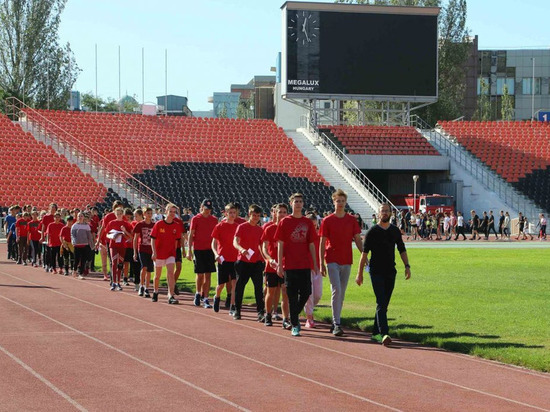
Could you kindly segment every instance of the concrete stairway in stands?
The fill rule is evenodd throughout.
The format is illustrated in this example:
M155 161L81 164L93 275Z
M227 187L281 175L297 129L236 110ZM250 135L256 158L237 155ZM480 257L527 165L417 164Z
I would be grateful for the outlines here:
M360 214L364 222L370 222L371 215L375 213L374 209L370 206L351 183L346 179L345 175L335 168L319 150L311 142L303 133L296 131L290 131L286 130L285 132L294 142L294 143L300 150L310 161L314 165L315 165L324 178L335 188L340 188L348 194L348 204L351 209Z

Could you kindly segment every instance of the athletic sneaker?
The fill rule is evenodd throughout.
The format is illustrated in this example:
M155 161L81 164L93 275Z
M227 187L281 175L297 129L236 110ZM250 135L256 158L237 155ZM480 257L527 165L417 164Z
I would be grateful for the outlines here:
M144 297L146 298L150 298L150 295L148 289L144 289Z
M214 303L213 308L215 313L219 312L220 304L220 297L215 297L214 299Z
M390 336L388 335L384 335L382 339L382 344L385 346L389 346L391 344L392 340Z
M305 324L305 328L315 328L315 324L314 320L307 319Z
M174 296L170 296L168 300L168 303L171 304L179 304L179 302Z
M300 329L297 327L292 327L292 331L291 332L292 336L301 336L300 333Z
M292 326L289 320L287 319L283 319L282 326L283 329L291 329Z
M83 280L86 278L84 276L80 275L78 277L79 280Z
M338 336L342 336L344 333L340 325L336 324L334 326L333 335Z
M140 286L139 289L138 296L144 296L144 290L145 290L144 286Z
M229 315L231 315L231 316L235 313L236 309L235 305L230 305Z
M110 288L111 291L115 291L116 286L114 285L116 284L112 284Z
M276 312L274 312L272 316L272 318L273 318L278 321L282 321L283 319L281 315L280 315Z
M69 276L69 271L67 270L65 270L64 274L65 276Z
M158 300L158 292L153 292L152 301L153 302L157 302Z
M380 343L381 345L383 338L381 334L375 334L371 336L370 340L374 342Z
M231 305L231 294L227 294L227 296L225 302L225 309L229 309Z
M239 311L235 310L232 315L234 320L239 320L241 319L241 315Z
M129 283L127 278L124 278L123 281L123 285L125 286L129 286Z
M210 299L206 298L204 300L204 308L208 309L212 308L212 306L209 302L209 300Z
M261 310L263 311L258 312L257 315L257 321L263 323L265 319L265 311Z
M267 315L266 313L265 320L265 326L272 326L273 324L272 320L272 316L269 312Z
M121 284L116 284L116 290L118 291L122 291L123 290L121 286L119 285Z
M194 301L194 305L196 306L200 306L200 301L201 297L200 293L196 293L195 296Z
M174 293L175 295L179 295L180 293L180 292L177 285L178 284L174 285Z

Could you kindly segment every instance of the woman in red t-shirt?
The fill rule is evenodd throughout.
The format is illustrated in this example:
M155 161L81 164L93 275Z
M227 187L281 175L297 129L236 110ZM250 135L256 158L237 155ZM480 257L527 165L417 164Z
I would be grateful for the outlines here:
M110 221L105 229L106 235L110 240L111 260L111 266L113 278L111 286L111 290L122 290L120 283L121 273L123 268L126 249L125 240L131 238L132 227L130 223L124 220L124 211L122 207L117 207L114 212L117 219Z
M54 215L54 221L48 225L45 232L45 236L47 237L47 244L49 252L50 252L49 263L50 266L45 269L48 272L56 273L56 267L59 259L61 242L60 234L62 229L65 225L61 221L61 215L58 211ZM59 274L63 274L61 267L59 270Z

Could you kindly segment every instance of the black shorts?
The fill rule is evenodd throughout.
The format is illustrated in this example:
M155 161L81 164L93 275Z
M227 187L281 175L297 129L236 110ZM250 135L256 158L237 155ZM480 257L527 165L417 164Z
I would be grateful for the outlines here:
M209 273L216 272L214 253L211 249L206 250L194 250L194 273L200 274L203 273Z
M279 277L276 273L265 272L265 274L266 284L269 288L282 286L284 282L284 278Z
M152 273L150 272L154 272L154 263L152 259L152 254L144 252L139 252L139 259L142 268L146 268L147 272Z
M175 261L178 262L182 262L182 251L181 247L177 247L179 248L176 248L176 254Z
M131 248L127 248L125 249L124 262L133 262L133 249Z
M229 262L225 261L221 264L218 263L218 285L226 284L230 280L235 280L236 278L235 266L235 262Z

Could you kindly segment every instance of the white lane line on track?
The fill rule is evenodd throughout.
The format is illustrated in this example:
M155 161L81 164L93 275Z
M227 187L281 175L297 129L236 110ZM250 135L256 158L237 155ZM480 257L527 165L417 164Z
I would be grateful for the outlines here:
M172 378L190 387L241 411L249 411L249 410L207 390L200 387L150 363L127 353L111 345L73 327L46 315L25 305L24 305L4 296L0 295L1 298L27 310L45 318L55 323L81 335L95 342L105 346L110 349L154 370Z
M1 338L8 337L21 337L44 336L57 336L64 335L71 336L78 335L78 333L71 331L45 332L36 332L31 331L27 332L10 332L6 333L2 332ZM154 329L145 329L130 331L121 331L105 330L83 331L83 332L91 334L134 334L149 333L160 332L164 333L165 332L157 328L156 328Z
M88 411L84 407L61 390L52 383L29 366L16 356L0 345L0 350L15 362L39 380L53 391L59 395L72 405L78 410L83 412Z
M175 305L171 308L182 310L189 313L197 314L220 321L238 325L245 328L259 332L286 339L293 342L306 345L327 351L329 352L394 370L433 381L501 400L542 411L550 412L550 409L546 409L530 404L459 384L408 370L395 366L339 351L299 339L264 330L238 322L211 315L178 305ZM146 324L150 326L160 328L168 332L221 350L257 363L263 364L268 367L275 368L275 367L228 350L226 349L168 329L163 328L163 327L131 316L81 299L52 289L44 289L46 290L105 310ZM0 273L21 281L38 286L38 284L12 275L2 271ZM134 298L143 299L133 294L123 293L124 296L128 296ZM92 286L105 290L104 287L87 282ZM310 379L297 375L293 375L303 379ZM286 373L292 374L291 372L283 371ZM385 405L380 405L385 407L392 408Z
M291 376L309 383L314 384L374 405L387 409L395 411L401 411L401 410L375 401L371 399L349 392L321 382L269 364L221 347L163 327L140 319L137 319L125 314L63 293L51 289L47 290L89 305L148 325L154 327L158 328L164 331L193 341L224 352L232 355ZM79 333L118 352L130 357L135 360L162 371L162 369L156 367L146 362L134 357L111 345L76 329L24 305L18 303L0 294L0 298L7 300L63 326L71 330ZM4 272L0 271L3 274L34 285L34 283L11 275ZM181 379L171 374L170 375L178 379Z

